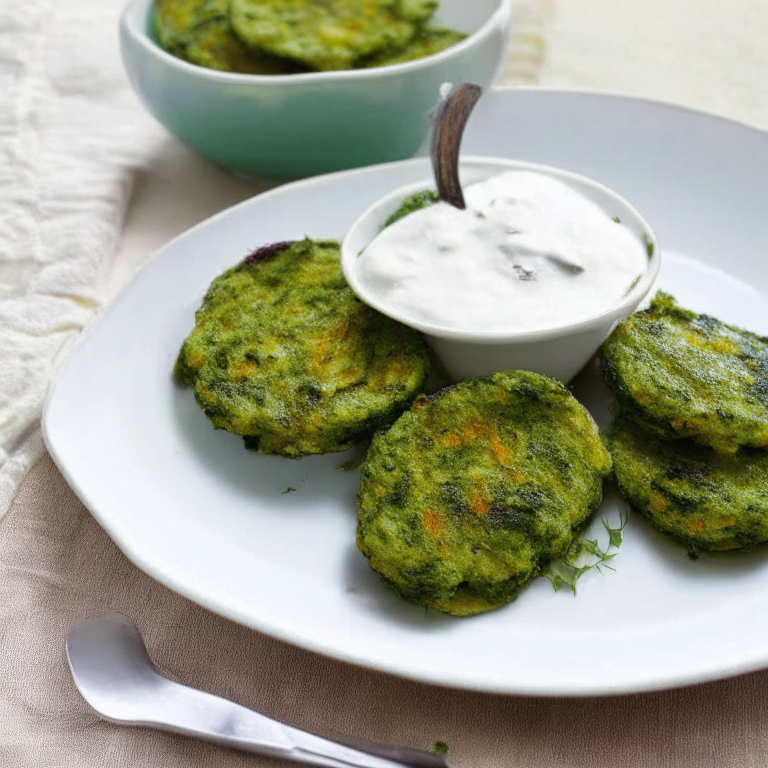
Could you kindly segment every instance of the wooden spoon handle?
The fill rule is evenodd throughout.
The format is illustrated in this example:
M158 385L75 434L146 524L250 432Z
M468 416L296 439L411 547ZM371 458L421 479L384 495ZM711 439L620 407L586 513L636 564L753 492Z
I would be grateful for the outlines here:
M431 160L439 195L442 200L460 209L466 208L464 198L459 179L459 154L462 137L471 112L482 93L482 88L476 84L461 83L454 86L437 107L433 119L433 129L431 141Z

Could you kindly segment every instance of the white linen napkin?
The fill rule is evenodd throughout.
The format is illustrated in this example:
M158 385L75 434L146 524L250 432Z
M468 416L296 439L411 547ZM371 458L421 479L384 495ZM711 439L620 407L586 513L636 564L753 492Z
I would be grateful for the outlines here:
M0 112L0 517L7 510L20 481L43 451L38 424L42 401L55 369L105 298L103 288L119 235L135 172L145 161L150 145L162 135L131 94L121 70L117 39L118 0L24 0L0 0L0 91L4 103Z

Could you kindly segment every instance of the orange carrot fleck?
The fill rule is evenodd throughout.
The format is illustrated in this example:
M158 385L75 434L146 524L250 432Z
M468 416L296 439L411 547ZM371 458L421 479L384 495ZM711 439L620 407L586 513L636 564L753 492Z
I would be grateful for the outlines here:
M426 530L430 535L435 536L439 534L442 527L442 520L439 512L430 509L423 512L423 523Z
M469 501L469 506L475 514L482 515L487 515L490 509L490 504L482 495L474 491L470 496Z

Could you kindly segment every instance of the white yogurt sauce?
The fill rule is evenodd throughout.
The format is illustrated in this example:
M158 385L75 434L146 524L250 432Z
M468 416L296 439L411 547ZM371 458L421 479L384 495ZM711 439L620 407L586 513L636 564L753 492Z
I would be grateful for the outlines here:
M509 171L465 188L466 210L460 210L441 202L410 214L387 228L360 254L355 274L368 292L402 322L426 323L463 331L526 331L553 328L595 316L613 307L648 268L647 246L591 200L567 185L547 175L526 171Z

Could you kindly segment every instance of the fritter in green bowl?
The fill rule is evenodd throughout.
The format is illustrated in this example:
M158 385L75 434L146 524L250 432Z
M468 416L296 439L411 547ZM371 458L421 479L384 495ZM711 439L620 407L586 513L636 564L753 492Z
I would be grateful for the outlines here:
M413 39L402 49L389 50L375 55L365 62L365 67L378 67L404 63L433 55L457 44L467 38L466 34L447 29L426 27L419 31Z
M635 313L613 331L600 350L601 364L606 382L617 398L620 410L653 434L666 439L689 438L711 447L719 453L733 455L742 446L768 448L768 339L726 324L710 316L697 314L679 307L671 296L660 292L647 310Z
M751 449L730 457L718 454L711 449L688 440L663 441L645 432L628 419L618 419L609 431L608 444L619 489L632 507L644 515L660 530L671 535L691 551L718 551L748 548L768 541L768 452Z
M196 316L195 327L181 348L175 370L177 381L192 386L198 403L215 426L243 436L247 447L258 452L294 457L346 450L394 421L421 390L430 368L427 346L419 333L378 313L360 301L345 282L340 268L338 243L306 241L279 243L262 248L213 281Z
M467 381L428 397L419 397L388 431L376 434L362 468L357 545L386 583L407 600L454 615L470 615L494 609L511 601L522 587L550 561L564 555L602 499L602 483L612 466L591 416L561 383L532 372L510 371Z
M266 75L294 73L305 69L296 63L275 57L263 52L247 48L232 31L229 16L230 0L156 0L155 17L155 29L159 42L169 53L196 65L222 71Z
M401 50L414 38L421 25L432 15L437 6L437 0L293 0L231 0L231 22L235 33L249 47L294 60L318 70L342 70L354 68L360 59L388 50Z

